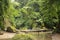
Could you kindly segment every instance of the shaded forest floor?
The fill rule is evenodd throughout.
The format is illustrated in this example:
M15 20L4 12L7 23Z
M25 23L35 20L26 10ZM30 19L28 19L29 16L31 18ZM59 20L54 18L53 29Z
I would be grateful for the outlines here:
M0 35L0 40L6 40L10 39L15 36L16 33L12 33L4 32L4 34L2 35ZM52 36L52 40L60 40L60 34L53 34Z

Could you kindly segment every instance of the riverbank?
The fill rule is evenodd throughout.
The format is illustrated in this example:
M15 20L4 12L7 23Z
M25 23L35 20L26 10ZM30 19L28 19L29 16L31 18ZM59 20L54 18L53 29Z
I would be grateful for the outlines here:
M0 40L9 40L14 37L16 33L12 33L4 32L4 34L2 35L0 35ZM60 34L53 34L52 36L52 40L60 40Z

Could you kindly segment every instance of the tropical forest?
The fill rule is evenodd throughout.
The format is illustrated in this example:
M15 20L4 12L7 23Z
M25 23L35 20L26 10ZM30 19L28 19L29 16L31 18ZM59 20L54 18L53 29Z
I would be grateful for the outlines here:
M60 0L0 0L0 40L60 40Z

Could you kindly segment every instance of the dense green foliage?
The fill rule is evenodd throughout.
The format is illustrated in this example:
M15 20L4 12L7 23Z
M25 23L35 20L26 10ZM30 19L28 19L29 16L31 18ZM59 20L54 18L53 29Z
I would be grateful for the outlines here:
M33 27L45 27L50 29L54 29L55 26L56 26L56 23L58 23L58 14L56 13L56 9L53 7L54 6L54 4L52 5L52 4L51 5L49 0L39 0L37 1L37 0L30 0L27 2L27 0L21 1L21 0L18 0L19 3L21 4L19 7L21 7L21 5L23 5L22 8L20 8L20 17L15 17L20 20L19 21L17 20L17 26L21 27L20 26L23 27L23 26L27 26L28 28L33 28ZM24 6L23 4L25 4ZM26 3L25 2L26 1ZM24 20L22 21L22 20ZM53 11L52 10L53 10Z
M6 17L6 15L4 14L6 14L9 7L9 0L0 0L0 7L1 5L0 10L0 28L3 29L4 29L4 17Z
M59 31L60 29L60 2L59 4L60 0L16 0L12 2L11 1L13 0L0 0L0 7L1 5L0 10L0 25L1 29L4 29L4 27L13 26L17 28L18 29L26 28L27 29L31 29L42 28L47 27L45 28Z
M0 21L1 19L0 24L0 28L4 30L6 28L11 26L15 26L14 19L14 17L18 15L18 10L15 9L14 6L18 6L14 4L10 1L12 0L1 0L0 3L1 3L0 7L1 5L0 10Z

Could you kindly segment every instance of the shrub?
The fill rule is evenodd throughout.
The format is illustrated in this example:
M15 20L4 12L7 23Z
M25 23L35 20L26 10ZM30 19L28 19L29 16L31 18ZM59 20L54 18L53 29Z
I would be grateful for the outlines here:
M32 36L27 34L16 34L18 35L14 35L16 36L11 39L13 40L33 40Z

